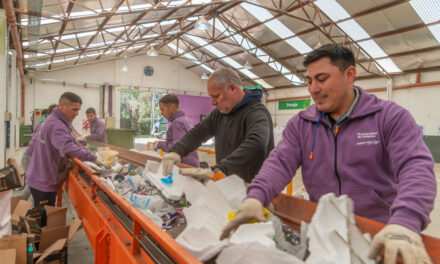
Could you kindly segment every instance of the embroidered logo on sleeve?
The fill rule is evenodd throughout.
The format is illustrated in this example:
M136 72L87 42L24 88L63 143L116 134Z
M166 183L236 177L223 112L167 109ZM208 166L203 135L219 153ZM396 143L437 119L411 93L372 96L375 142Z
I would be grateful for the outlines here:
M357 141L356 145L360 146L361 145L375 145L379 143L378 134L378 132L358 132L357 135Z

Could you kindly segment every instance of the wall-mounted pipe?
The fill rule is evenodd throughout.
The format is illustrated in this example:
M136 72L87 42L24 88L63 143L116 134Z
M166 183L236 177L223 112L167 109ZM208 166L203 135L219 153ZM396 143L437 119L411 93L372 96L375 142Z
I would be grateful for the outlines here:
M439 86L440 86L440 81L428 82L424 83L420 83L420 78L417 83L417 80L416 83L407 85L393 86L392 89L393 90L405 89L418 87ZM268 100L267 98L266 103L271 102L284 101L288 100L305 99L310 98L310 95L306 96L288 97L281 98L269 99ZM382 88L376 88L366 89L366 91L370 93L375 92L382 92L387 91L387 90L386 86Z
M16 18L12 0L5 0L4 2L5 6L5 10L13 41L16 52L17 60L16 58L17 63L17 67L19 71L21 83L21 112L22 122L24 122L25 104L25 81L23 61L23 56L22 49L16 22ZM6 44L9 45L9 43Z
M113 109L112 111L113 97L113 85L109 85L108 87L109 91L108 90L109 95L108 104L108 112L109 116L112 116L112 113Z

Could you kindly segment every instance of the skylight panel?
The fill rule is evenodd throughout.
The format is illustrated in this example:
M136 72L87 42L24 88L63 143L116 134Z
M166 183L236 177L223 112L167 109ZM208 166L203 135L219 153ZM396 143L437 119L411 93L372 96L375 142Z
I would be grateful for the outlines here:
M428 28L431 32L438 42L440 42L440 24L436 24L436 25L429 26Z
M411 0L410 3L413 8L424 22L426 24L436 22L440 20L440 1L436 0Z
M307 44L300 38L299 37L295 37L293 38L292 38L285 40L288 44L298 51L300 54L304 54L308 53L312 51L312 48Z
M336 1L334 0L319 0L315 1L315 5L316 5L330 17L333 21L337 22L339 21L350 17L349 13Z
M357 41L362 39L366 39L371 37L370 36L354 19L351 19L346 21L338 23L338 26L354 40Z
M190 54L187 53L183 56L193 61L203 68L212 73L214 70L206 65L201 63L199 60ZM172 43L168 43L168 46L179 53L184 53L184 51L182 49L178 48L173 44Z
M242 68L243 66L238 63L234 60L228 57L227 58L225 54L211 45L207 45L207 42L200 38L199 37L186 34L187 37L194 41L198 44L202 46L204 46L204 48L212 53L216 56L222 58L222 60L252 79L257 78L259 77L257 76L248 70ZM267 84L263 86L267 88L272 88L272 86L271 86L266 83Z
M256 6L252 4L246 3L245 2L241 4L240 5L257 19L261 22L263 22L272 18L273 18L272 14L267 10L263 8Z
M242 3L241 6L243 8L261 22L264 22L270 19L272 20L265 23L266 27L283 39L291 37L296 34L293 32L279 20L274 18L272 14L264 8L247 3ZM311 47L301 39L299 37L295 37L287 40L286 41L291 47L299 52L299 53L304 54L313 51Z
M386 58L384 59L378 59L377 62L378 63L388 72L392 73L401 72L401 71L390 58Z
M382 57L386 57L387 55L378 45L374 40L368 40L364 41L358 42L359 45L374 58Z
M337 22L341 20L349 18L350 16L346 10L335 0L317 0L315 3L324 13L334 21ZM346 21L337 23L338 26L351 38L355 41L362 39L368 39L372 37L353 19L351 19ZM388 56L382 49L375 41L370 39L365 41L357 42L362 49L366 52L373 58L386 57ZM394 63L391 59L381 59L379 63L379 61L376 62L387 72L402 72Z

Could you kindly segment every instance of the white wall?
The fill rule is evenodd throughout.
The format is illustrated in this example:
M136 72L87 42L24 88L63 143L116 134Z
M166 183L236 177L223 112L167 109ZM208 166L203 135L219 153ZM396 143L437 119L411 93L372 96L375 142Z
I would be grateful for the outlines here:
M181 93L186 92L190 94L200 95L201 92L206 92L206 80L201 80L199 76L190 71L185 69L182 65L163 56L153 57L148 57L144 55L127 58L127 65L129 70L125 73L121 71L124 61L124 59L74 67L48 72L38 72L34 73L33 77L28 76L26 85L25 102L25 120L26 124L30 124L30 112L36 108L46 108L51 104L57 102L61 94L67 91L71 91L80 95L83 101L82 110L79 116L74 120L74 124L77 128L81 127L82 121L86 119L85 110L89 107L94 107L99 113L100 97L100 85L105 84L113 84L113 111L112 115L117 117L116 123L119 125L119 111L120 113L119 94L121 89L127 89L131 87L140 87L141 90L145 90ZM143 72L144 67L148 65L154 67L154 74L150 77L146 77ZM105 95L106 101L105 116L109 115L107 106L108 90L106 90ZM50 80L58 80L60 82L48 81ZM60 81L66 81L65 85Z
M439 105L440 97L440 85L434 86L419 87L404 89L393 90L392 95L392 100L408 110L413 116L418 124L424 126L424 135L440 135L440 109ZM278 102L268 102L267 106L275 122L280 125L285 125L290 118L297 114L300 110L278 110ZM284 89L274 92L269 93L268 99L304 96L309 95L306 86L292 89ZM381 88L385 88L388 80L382 77L377 79L372 79L356 81L356 85L360 86L365 89ZM393 78L393 86L398 86L414 84L416 81L416 74L407 74ZM440 71L431 72L421 73L421 83L434 82L440 81ZM381 99L386 99L386 91L382 92L372 92Z

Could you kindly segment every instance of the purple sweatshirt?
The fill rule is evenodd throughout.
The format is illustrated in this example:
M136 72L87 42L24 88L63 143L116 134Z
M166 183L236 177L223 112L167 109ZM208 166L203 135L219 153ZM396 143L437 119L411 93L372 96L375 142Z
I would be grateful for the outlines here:
M83 161L95 161L97 157L79 144L71 134L71 123L58 108L55 108L42 125L37 134L34 144L34 149L27 173L26 183L33 188L45 192L53 192L57 191L67 177L67 168L66 164L67 158L75 157Z
M433 208L437 185L433 171L434 163L432 156L423 140L422 131L408 111L393 102L382 100L358 87L356 87L360 93L359 101L347 118L340 126L337 136L326 118L322 118L317 127L317 122L321 114L314 105L290 119L283 133L283 138L271 153L261 169L248 188L248 197L259 199L266 207L276 195L277 196L292 179L298 167L302 166L303 181L312 201L317 202L322 195L332 192L337 195L346 194L353 200L356 214L385 223L402 225L416 232L423 230L430 221L429 214ZM315 133L314 158L310 159Z
M90 135L85 138L88 140L92 140L104 143L107 143L106 131L105 124L103 121L95 117L95 119L91 122L90 123Z
M27 148L26 149L24 154L30 157L31 157L33 152L35 141L36 135L37 135L39 130L41 127L42 123L38 123L35 127L33 131L33 135L31 141L29 143Z
M188 119L183 111L178 111L169 120L170 124L167 130L166 141L160 141L157 146L160 149L168 153L172 147L191 129L193 128L192 122ZM197 151L193 151L186 156L182 157L182 163L195 167L199 167L200 165Z

